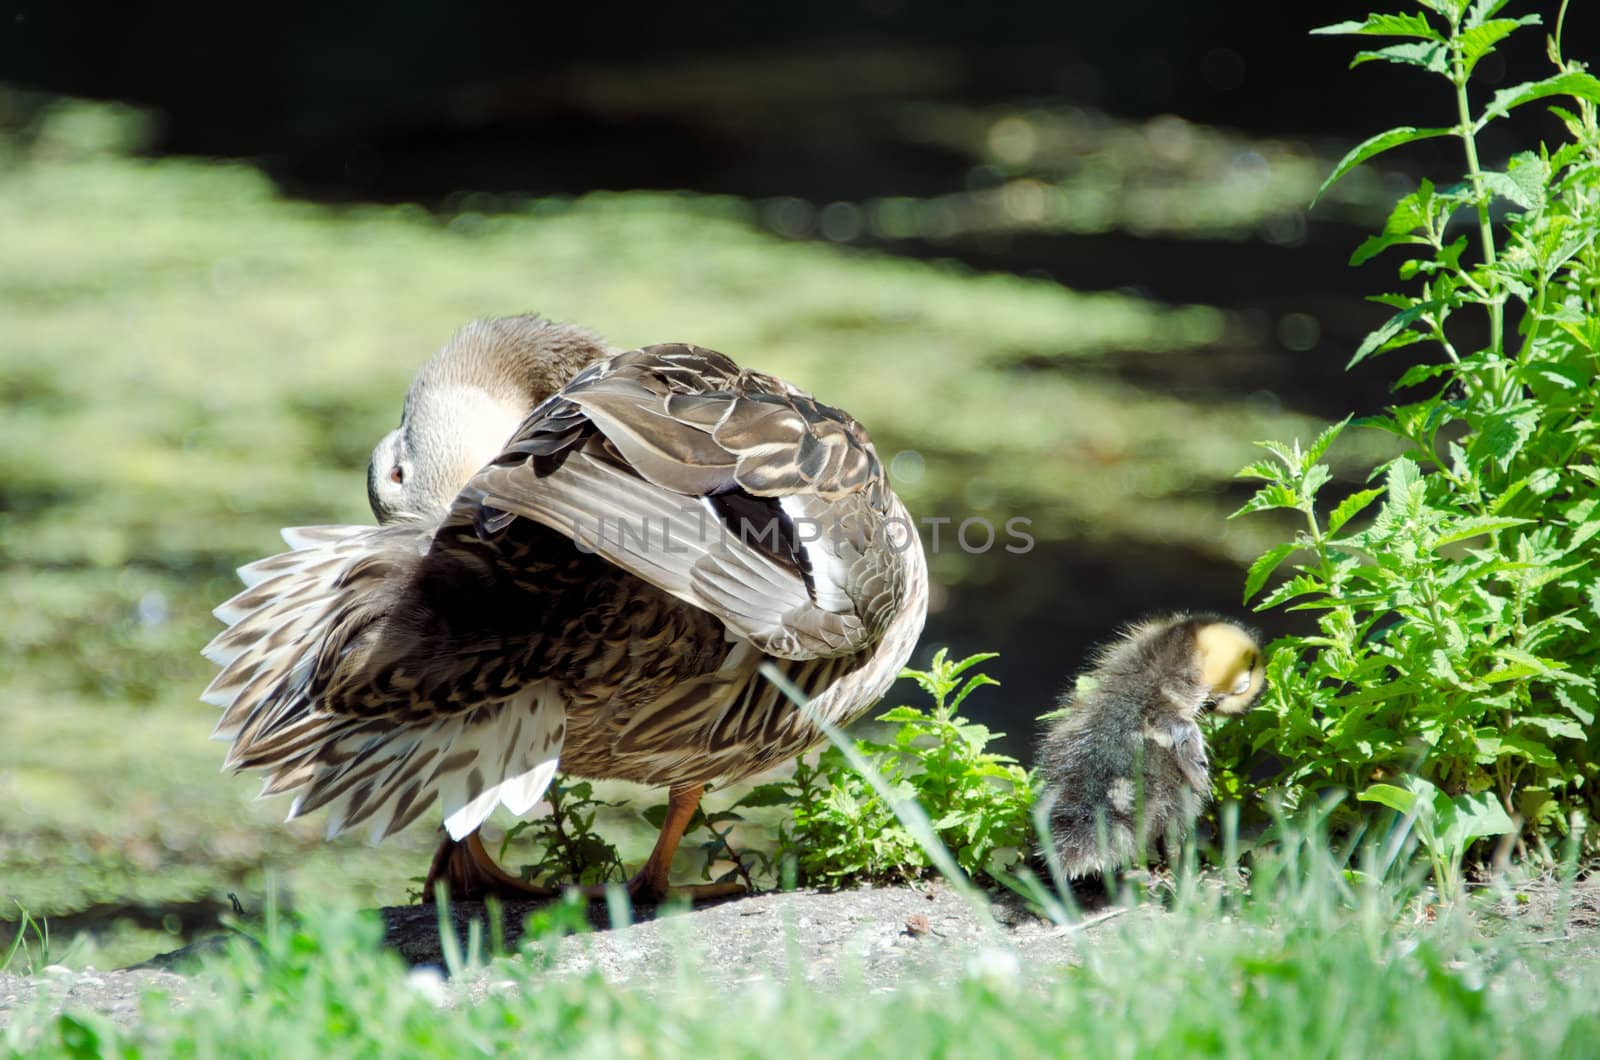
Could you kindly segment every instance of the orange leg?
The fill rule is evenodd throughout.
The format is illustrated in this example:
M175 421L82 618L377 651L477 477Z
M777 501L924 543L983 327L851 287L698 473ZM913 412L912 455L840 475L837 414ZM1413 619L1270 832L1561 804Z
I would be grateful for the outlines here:
M462 840L455 840L446 835L434 857L424 886L423 902L434 902L436 884L442 881L446 886L448 897L453 901L475 901L491 896L513 899L550 898L559 895L559 891L535 886L505 872L485 849L480 833L475 831Z
M424 888L423 901L434 901L436 883L443 882L452 901L471 901L493 896L514 900L545 899L557 896L561 890L532 885L504 871L487 852L478 831L460 841L445 837L434 857ZM685 830L696 809L704 789L704 784L679 785L669 789L668 811L650 856L625 886L631 898L650 904L659 902L671 892L695 899L709 899L743 893L744 885L733 882L671 887L669 883L671 864ZM604 898L607 889L603 884L579 889L588 899Z
M695 899L707 899L725 897L744 892L744 885L736 882L714 883L673 887L668 883L671 865L685 829L693 816L704 790L704 784L674 785L669 790L667 815L661 826L657 841L648 859L627 885L630 897L647 902L657 902L666 897L669 891Z

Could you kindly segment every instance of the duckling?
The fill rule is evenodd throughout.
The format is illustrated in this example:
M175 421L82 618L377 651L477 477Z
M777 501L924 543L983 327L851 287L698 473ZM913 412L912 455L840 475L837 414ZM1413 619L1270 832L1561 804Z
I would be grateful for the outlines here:
M503 871L489 856L477 831L497 805L520 817L534 810L557 767L579 777L624 779L668 788L668 813L650 857L627 886L634 898L652 902L666 894L671 860L708 780L742 778L774 767L826 740L820 720L842 726L867 711L895 679L922 632L928 591L923 549L864 428L846 413L712 350L677 343L616 352L591 333L530 316L469 324L417 374L398 427L376 446L367 485L377 526L315 527L284 531L291 550L241 569L247 588L215 612L228 626L205 650L220 671L202 698L223 710L215 735L232 743L226 765L264 773L263 794L293 793L290 818L325 809L329 835L361 825L378 841L440 805L446 831L423 893L443 882L453 899L546 894ZM774 669L811 699L802 711L767 674Z
M1197 719L1206 708L1230 715L1246 712L1265 686L1263 656L1255 636L1243 626L1219 616L1178 614L1144 621L1128 627L1120 639L1101 648L1076 688L1061 697L1066 713L1055 721L1043 740L1039 762L1053 845L1065 873L1072 879L1125 866L1146 854L1149 838L1188 832L1211 797L1207 752Z

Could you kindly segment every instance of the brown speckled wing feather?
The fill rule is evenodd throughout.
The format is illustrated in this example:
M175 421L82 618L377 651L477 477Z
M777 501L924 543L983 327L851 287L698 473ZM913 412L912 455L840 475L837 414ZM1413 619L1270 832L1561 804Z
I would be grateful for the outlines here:
M583 373L531 416L493 465L475 477L459 503L489 510L479 524L490 532L505 524L499 512L523 516L550 526L672 595L716 615L767 653L793 659L857 652L880 634L893 613L898 565L893 551L868 547L893 530L890 496L871 442L855 420L770 376L741 369L720 353L691 346L665 345L631 351ZM895 541L911 544L908 521Z

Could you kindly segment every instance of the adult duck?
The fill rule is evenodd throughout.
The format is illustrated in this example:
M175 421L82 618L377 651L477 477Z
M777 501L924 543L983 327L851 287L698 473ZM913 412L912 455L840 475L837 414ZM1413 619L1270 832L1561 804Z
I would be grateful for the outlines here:
M215 611L228 626L205 650L221 670L202 697L224 710L215 735L232 743L227 766L264 772L264 794L293 793L290 818L325 809L329 834L364 826L379 840L425 815L438 797L447 834L434 860L425 894L442 880L455 899L540 892L502 870L485 851L477 830L499 804L520 817L534 810L555 772L666 786L670 808L651 855L627 885L635 899L656 900L666 893L671 860L708 780L750 777L824 741L820 720L846 725L881 698L910 655L926 619L927 585L923 548L866 432L852 417L775 377L743 368L716 351L673 343L617 353L588 331L527 316L469 324L422 369L408 391L400 426L377 445L368 472L369 497L379 525L286 529L290 550L241 569L247 588ZM810 699L803 709L762 673L767 662Z

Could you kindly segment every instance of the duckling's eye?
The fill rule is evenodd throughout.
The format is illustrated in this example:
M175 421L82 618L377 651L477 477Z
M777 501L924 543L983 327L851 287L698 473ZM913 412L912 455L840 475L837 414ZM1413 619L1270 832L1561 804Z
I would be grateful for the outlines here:
M1236 695L1241 695L1248 691L1252 681L1252 670L1247 670L1240 675L1231 690L1231 694Z
M388 476L390 481L398 485L403 483L404 477L404 473L402 467L397 464L392 467Z

